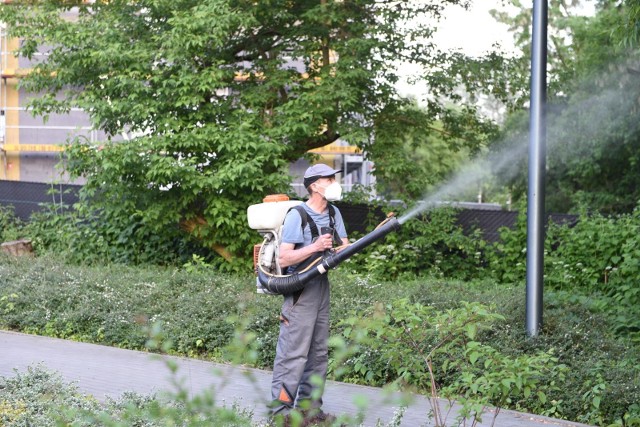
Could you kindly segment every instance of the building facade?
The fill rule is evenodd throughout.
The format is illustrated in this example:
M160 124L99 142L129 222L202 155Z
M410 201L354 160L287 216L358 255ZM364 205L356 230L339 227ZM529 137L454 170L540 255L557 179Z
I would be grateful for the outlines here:
M12 53L18 46L19 40L9 38L4 25L0 29L0 179L33 182L58 182L69 183L70 179L66 175L62 164L64 146L73 137L80 136L91 142L104 139L104 134L93 129L86 114L78 109L74 109L67 114L50 114L45 121L42 117L35 117L27 107L29 98L37 95L27 93L19 87L19 80L29 72L31 65L25 58L16 58Z

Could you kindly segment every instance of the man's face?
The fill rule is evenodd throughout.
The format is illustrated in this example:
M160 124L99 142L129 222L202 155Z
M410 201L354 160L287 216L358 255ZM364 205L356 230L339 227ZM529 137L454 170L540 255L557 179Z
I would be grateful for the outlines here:
M319 190L321 189L325 189L331 184L336 181L335 176L332 176L328 177L323 177L318 179L314 184L316 185L315 190L315 191L320 193L323 194L323 191Z

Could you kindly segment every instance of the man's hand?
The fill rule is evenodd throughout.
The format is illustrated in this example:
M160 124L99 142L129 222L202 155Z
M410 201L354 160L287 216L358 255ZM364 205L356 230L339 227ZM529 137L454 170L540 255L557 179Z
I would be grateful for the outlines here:
M331 234L325 234L318 237L314 244L317 252L322 252L328 249L331 249L333 245L333 239Z

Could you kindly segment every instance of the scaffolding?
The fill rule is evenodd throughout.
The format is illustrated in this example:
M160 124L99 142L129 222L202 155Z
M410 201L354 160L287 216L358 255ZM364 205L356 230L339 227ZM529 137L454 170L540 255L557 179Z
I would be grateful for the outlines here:
M47 121L33 116L25 105L30 95L18 87L19 80L30 72L29 64L22 68L18 58L12 53L19 46L19 41L10 37L5 24L0 22L0 179L45 182L64 180L56 167L67 140L73 135L82 134L92 143L98 140L98 132L90 125L88 117L81 109L72 108L68 114L51 114Z

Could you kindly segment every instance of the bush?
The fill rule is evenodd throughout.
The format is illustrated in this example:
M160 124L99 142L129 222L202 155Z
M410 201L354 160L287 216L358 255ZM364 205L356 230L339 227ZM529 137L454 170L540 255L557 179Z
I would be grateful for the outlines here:
M59 375L38 366L29 368L25 373L18 372L13 378L0 378L0 425L8 427L28 426L51 427L63 425L84 426L132 426L149 427L173 425L198 426L251 426L251 414L235 408L217 407L211 396L205 395L186 398L188 393L177 393L160 398L156 396L144 396L133 393L125 393L118 400L110 399L103 403L99 402L91 396L81 394L76 387L63 381Z
M404 223L398 231L387 235L382 241L376 242L356 256L343 263L349 269L385 280L400 278L405 279L420 276L445 277L465 280L477 277L477 271L483 264L482 252L486 244L476 232L469 236L465 235L460 227L455 224L455 210L450 208L431 209L427 214L417 216ZM397 216L401 216L403 210L386 206L385 211L397 210Z
M234 325L227 322L227 318L240 313L251 316L243 305L252 306L255 302L255 287L251 279L222 275L190 273L180 269L153 267L129 267L121 265L109 265L102 268L64 265L54 258L45 257L32 261L7 259L0 267L0 296L7 296L4 307L0 301L1 324L7 327L37 334L70 339L84 340L142 350L146 340L146 327L158 321L173 341L175 350L182 354L216 356L233 334ZM267 322L259 306L256 310L256 325Z
M591 296L600 303L594 310L603 311L612 318L614 331L640 343L640 288L637 284L637 279L640 275L640 209L636 209L633 213L614 216L582 213L577 223L571 226L564 224L549 224L547 228L544 257L545 289L562 290ZM514 229L502 229L501 241L487 248L487 268L492 276L502 283L515 283L524 281L526 270L526 217L521 214ZM483 274L483 269L478 269L478 275Z
M20 219L16 217L12 206L0 206L0 243L2 242L16 240L22 237L22 229L24 225Z
M40 367L28 368L27 373L17 373L15 377L7 379L0 377L0 425L7 426L33 426L52 427L58 425L56 421L64 417L60 415L67 408L81 409L91 411L100 408L98 403L95 399L79 394L75 386L63 382L59 375L47 371ZM89 426L90 424L79 420L78 426Z
M124 223L117 223L123 218L98 215L95 211L90 213L71 210L60 213L56 206L45 206L43 210L33 213L29 221L24 228L24 232L32 240L37 253L52 252L63 258L68 263L88 265L99 265L107 263L113 263L133 265L147 264L168 265L179 265L189 260L194 254L211 256L211 253L196 245L191 245L188 240L178 228L165 230L162 234L155 233L153 229L142 222L140 216L130 215Z
M640 355L637 348L613 338L605 319L592 313L588 305L558 298L553 302L540 337L534 339L527 337L523 327L513 327L524 324L524 298L505 288L483 291L471 286L465 297L489 304L496 303L503 321L496 317L489 327L481 328L481 317L473 321L469 305L453 297L461 290L456 285L446 288L443 284L435 289L424 288L423 293L412 295L411 300L419 299L427 304L414 303L408 306L408 300L378 305L357 315L360 320L350 319L342 322L342 336L358 343L357 351L342 360L334 360L333 370L346 381L380 386L393 381L411 385L426 393L432 393L428 361L433 365L433 377L444 393L472 398L469 402L489 402L493 405L594 424L613 423L639 414L635 402L640 396L638 385ZM454 346L443 340L444 334Z
M629 340L616 338L612 325L612 319L601 311L593 308L599 304L593 298L578 295L574 292L547 290L545 294L544 324L539 335L534 338L528 337L523 328L514 328L513 325L524 325L525 291L509 300L504 300L500 312L509 320L484 333L485 339L497 346L498 350L515 357L525 354L552 349L559 362L567 366L568 371L561 388L549 394L548 400L555 403L551 410L545 410L544 415L570 419L590 424L603 425L620 421L627 415L639 415L638 408L633 406L640 398L640 349Z
M255 277L223 274L203 264L181 268L137 267L114 265L100 267L65 265L58 259L47 256L30 259L0 257L0 327L58 337L144 350L150 327L160 324L175 353L221 361L232 360L226 346L238 338L252 350L245 355L253 366L267 369L272 366L278 331L278 316L282 298L255 294ZM343 267L332 273L332 336L344 336L349 325L340 321L355 316L362 317L388 305L395 306L405 297L404 308L427 307L432 317L451 311L463 310L466 302L496 307L495 313L504 319L479 332L474 340L482 344L481 353L501 363L515 363L553 351L552 357L568 368L560 387L546 392L547 403L529 401L521 395L506 406L541 409L549 415L601 425L599 418L609 423L639 414L634 404L640 400L638 346L613 335L613 319L608 315L599 299L573 292L547 290L545 297L545 322L540 337L529 339L524 332L524 291L522 286L503 285L489 280L468 283L441 279L382 280L374 276L360 276ZM404 377L382 357L384 348L367 347L345 365L347 381L381 385ZM466 342L454 356L469 361L472 352ZM340 354L335 349L331 354L334 376L341 373L336 364ZM412 379L417 387L429 385L422 373ZM441 381L455 385L458 377L447 373ZM424 366L420 360L410 360L407 354L406 366ZM441 367L445 359L437 355L433 366ZM368 369L356 368L357 361ZM238 337L238 328L247 332ZM424 334L434 332L425 327Z

